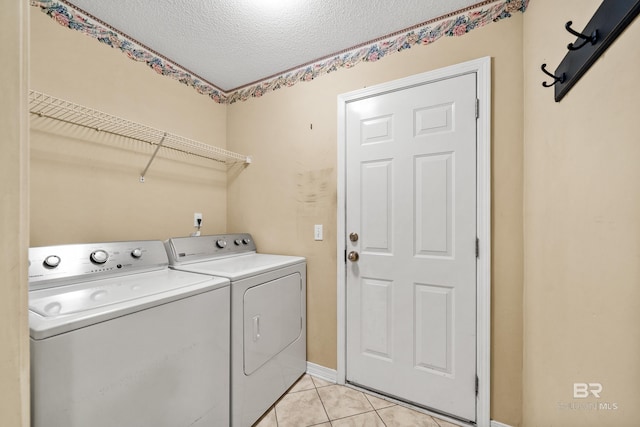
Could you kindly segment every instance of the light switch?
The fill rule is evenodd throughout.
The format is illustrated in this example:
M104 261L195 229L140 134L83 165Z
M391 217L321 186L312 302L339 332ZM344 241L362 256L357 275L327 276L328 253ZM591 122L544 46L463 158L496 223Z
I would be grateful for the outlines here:
M323 225L321 224L318 224L314 225L314 239L317 241L322 241L323 239Z

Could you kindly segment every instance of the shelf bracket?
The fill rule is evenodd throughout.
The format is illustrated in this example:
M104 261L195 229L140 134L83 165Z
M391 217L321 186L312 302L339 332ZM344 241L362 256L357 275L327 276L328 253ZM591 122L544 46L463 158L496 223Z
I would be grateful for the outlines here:
M141 175L139 179L141 183L145 183L145 176L149 168L156 156L159 150L162 146L166 138L167 134L165 131L161 140L158 145L157 145L155 150L148 162Z

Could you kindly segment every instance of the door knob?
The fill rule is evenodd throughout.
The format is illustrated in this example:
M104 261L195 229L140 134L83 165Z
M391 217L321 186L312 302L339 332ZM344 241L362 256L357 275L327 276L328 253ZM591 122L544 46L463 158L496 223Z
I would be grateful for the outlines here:
M351 251L347 256L347 257L351 262L355 262L359 260L359 256L358 252L354 251Z
M359 238L358 234L354 232L352 232L351 234L350 232L349 238L351 242L357 242Z

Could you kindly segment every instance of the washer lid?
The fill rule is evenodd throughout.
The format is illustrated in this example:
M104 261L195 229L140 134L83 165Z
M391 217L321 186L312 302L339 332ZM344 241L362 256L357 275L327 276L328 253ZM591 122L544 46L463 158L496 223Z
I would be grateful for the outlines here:
M233 281L239 280L248 277L305 262L305 258L301 257L258 253L250 253L248 254L240 255L200 262L191 263L172 267L184 270L199 273L225 277Z
M29 291L29 312L31 335L33 339L40 339L137 311L229 285L228 279L172 270L165 270L130 275L38 290Z

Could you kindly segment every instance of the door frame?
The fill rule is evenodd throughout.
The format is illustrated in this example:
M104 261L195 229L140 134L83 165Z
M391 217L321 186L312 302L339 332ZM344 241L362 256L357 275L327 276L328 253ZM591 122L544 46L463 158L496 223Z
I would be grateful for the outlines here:
M346 248L346 108L348 103L384 93L470 73L477 73L477 94L479 113L477 121L477 156L476 185L477 207L476 215L477 235L479 240L476 277L477 297L476 323L477 327L476 346L476 358L478 382L478 394L476 400L476 426L481 427L490 427L490 416L491 296L491 57L485 57L415 75L366 88L338 95L337 152L338 169L337 174L337 336L337 382L344 385L346 381L346 285L347 266L344 256Z

